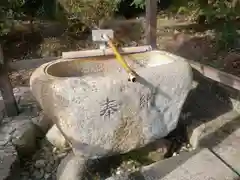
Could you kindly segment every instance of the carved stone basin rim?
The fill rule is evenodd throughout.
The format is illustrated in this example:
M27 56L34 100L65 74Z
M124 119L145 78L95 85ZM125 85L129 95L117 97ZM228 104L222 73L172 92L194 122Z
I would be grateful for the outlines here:
M87 74L92 73L101 72L105 72L108 65L107 61L108 62L112 60L111 69L118 68L118 64L115 59L113 55L110 55L106 56L88 57L76 59L60 59L47 64L44 68L44 71L47 76L57 78L62 78L79 77L86 74L88 72ZM130 67L133 69L140 68L153 67L162 65L172 63L176 61L176 57L169 53L168 52L160 51L154 50L156 51L145 52L141 53L124 55L125 60L129 63L135 64L134 60L135 61L139 61L141 65L138 67ZM89 67L85 64L89 64L90 63ZM94 70L88 70L92 68Z

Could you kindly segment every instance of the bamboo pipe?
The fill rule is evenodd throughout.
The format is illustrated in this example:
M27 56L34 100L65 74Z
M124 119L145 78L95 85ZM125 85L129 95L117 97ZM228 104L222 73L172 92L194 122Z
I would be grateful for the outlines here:
M106 35L103 35L103 38L107 40L108 44L113 51L115 55L117 60L125 70L128 74L129 76L128 80L132 82L135 82L136 80L136 76L135 74L128 65L117 49L110 38Z

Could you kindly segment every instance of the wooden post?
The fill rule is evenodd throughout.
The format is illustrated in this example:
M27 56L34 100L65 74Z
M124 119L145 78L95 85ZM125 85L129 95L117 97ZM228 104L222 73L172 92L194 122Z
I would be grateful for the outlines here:
M158 0L146 0L146 41L147 45L151 45L154 50L157 46L157 38L156 34L157 24L157 4Z
M18 114L18 108L13 92L12 86L9 79L6 65L4 63L3 52L1 46L0 47L0 89L4 103L6 112L9 117L13 116L17 116Z

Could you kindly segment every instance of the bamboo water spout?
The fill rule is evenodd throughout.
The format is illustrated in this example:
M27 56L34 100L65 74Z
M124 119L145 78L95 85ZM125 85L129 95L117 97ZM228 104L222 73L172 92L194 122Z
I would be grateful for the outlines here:
M116 57L116 59L122 66L126 71L127 72L129 76L128 80L132 82L135 82L136 80L136 75L135 73L128 65L115 46L113 42L107 35L103 35L103 38L107 40L108 44L112 49Z

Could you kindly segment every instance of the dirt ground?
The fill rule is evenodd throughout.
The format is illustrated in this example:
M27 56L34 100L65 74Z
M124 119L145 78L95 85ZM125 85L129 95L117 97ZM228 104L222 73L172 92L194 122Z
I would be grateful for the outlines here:
M228 49L222 49L220 52L217 47L216 36L214 30L205 27L195 26L193 25L183 17L178 18L174 17L165 17L159 16L157 34L157 42L159 49L163 49L186 58L203 63L235 75L240 76L240 40L237 40L235 47L230 50ZM66 27L61 24L53 22L35 22L35 32L30 32L29 24L19 25L15 28L19 30L2 39L5 59L8 61L18 61L25 59L60 56L62 52L67 51L89 49L97 48L97 45L92 42L91 38L91 34L84 33L79 36L74 36L66 31ZM124 22L117 20L110 21L105 23L104 28L112 28L115 32L115 36L119 46L133 46L144 45L144 23L136 19ZM24 71L10 73L10 77L14 86L28 86L28 83L32 70L22 70Z

